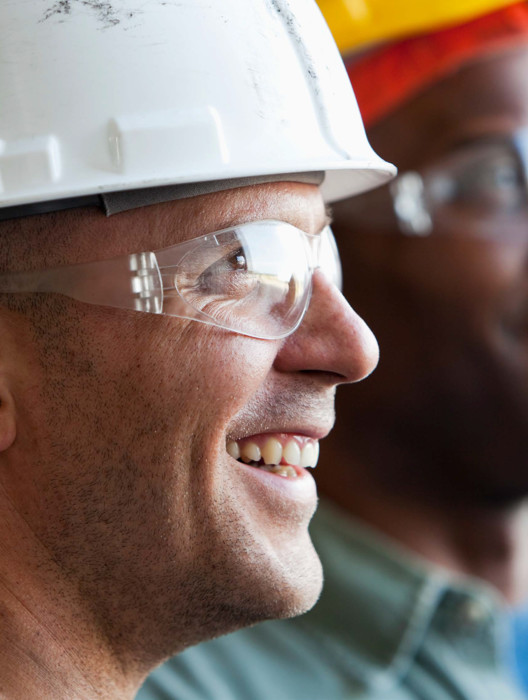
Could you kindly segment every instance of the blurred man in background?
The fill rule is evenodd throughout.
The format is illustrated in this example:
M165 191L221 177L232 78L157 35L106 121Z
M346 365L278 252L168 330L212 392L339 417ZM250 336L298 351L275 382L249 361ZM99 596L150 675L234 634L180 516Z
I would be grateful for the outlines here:
M528 589L527 519L523 503L528 493L528 28L528 4L468 2L464 19L448 1L410 12L389 2L365 2L385 23L384 35L374 25L371 40L384 43L369 47L365 25L342 3L324 4L340 10L342 48L349 51L361 40L362 50L349 56L348 67L374 148L399 166L400 174L394 184L334 207L335 228L342 246L346 294L378 333L382 353L379 369L354 395L340 393L337 429L326 443L317 481L326 497L311 528L327 576L322 598L314 610L296 621L271 623L190 651L155 674L138 697L229 700L334 700L349 698L396 700L511 700L522 696L507 665L508 607L522 601Z

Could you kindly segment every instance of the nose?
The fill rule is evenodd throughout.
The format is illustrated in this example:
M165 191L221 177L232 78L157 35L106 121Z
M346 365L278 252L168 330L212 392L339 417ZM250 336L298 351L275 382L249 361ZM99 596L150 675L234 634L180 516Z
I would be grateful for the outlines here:
M295 333L286 338L277 355L274 366L279 371L286 372L305 371L320 372L331 376L334 384L357 382L369 375L376 367L379 357L379 348L375 337L367 325L353 310L334 284L328 281L320 270L316 270L313 277L313 288L311 302L302 323Z

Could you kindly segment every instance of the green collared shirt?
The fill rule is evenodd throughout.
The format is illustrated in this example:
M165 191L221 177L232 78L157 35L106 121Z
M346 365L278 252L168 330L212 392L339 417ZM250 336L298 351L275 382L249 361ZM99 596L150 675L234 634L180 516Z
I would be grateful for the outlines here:
M163 666L150 677L136 700L518 700L524 697L514 684L504 663L507 628L504 605L496 592L479 581L451 577L442 570L431 566L327 504L322 504L310 529L325 570L325 586L320 600L313 610L300 618L266 623L190 649Z

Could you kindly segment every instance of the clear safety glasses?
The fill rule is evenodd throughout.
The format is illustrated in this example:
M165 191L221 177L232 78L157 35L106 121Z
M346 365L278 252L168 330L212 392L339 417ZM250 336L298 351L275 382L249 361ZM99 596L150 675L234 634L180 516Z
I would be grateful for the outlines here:
M512 133L481 137L454 149L423 168L413 171L402 172L387 186L373 192L370 198L368 193L357 198L362 201L361 214L368 217L371 224L380 228L395 227L407 235L423 236L442 234L490 238L507 241L526 240L528 232L528 127Z
M0 293L59 293L83 302L175 317L216 325L234 332L261 339L280 339L294 332L299 325L310 302L313 271L319 267L331 282L341 288L341 268L336 245L331 229L327 226L319 235L311 235L285 222L267 220L247 223L192 239L155 252L144 252L101 261L36 271L0 274Z

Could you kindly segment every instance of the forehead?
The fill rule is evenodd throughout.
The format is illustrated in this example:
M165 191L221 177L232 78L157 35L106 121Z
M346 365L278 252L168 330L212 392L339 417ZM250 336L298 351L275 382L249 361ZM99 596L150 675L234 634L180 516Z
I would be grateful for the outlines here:
M180 203L173 203L157 211L145 212L146 216L153 215L166 222L170 230L173 220L181 222L177 240L195 237L211 231L222 229L243 222L267 219L275 219L288 222L310 233L316 233L325 223L325 208L318 186L295 183L278 182L228 190L201 197L187 199ZM170 232L169 237L175 234Z
M156 250L192 238L239 223L265 219L275 219L288 222L310 233L317 233L326 223L325 207L318 185L279 182L234 189L136 209L106 218L98 210L82 210L68 224L69 249L68 260L57 260L55 264L82 262L113 257L129 253L147 250Z
M385 157L396 162L400 169L409 169L419 167L466 141L491 134L508 133L528 123L528 46L485 57L460 69L422 92L373 128L369 134L373 146L382 152Z

